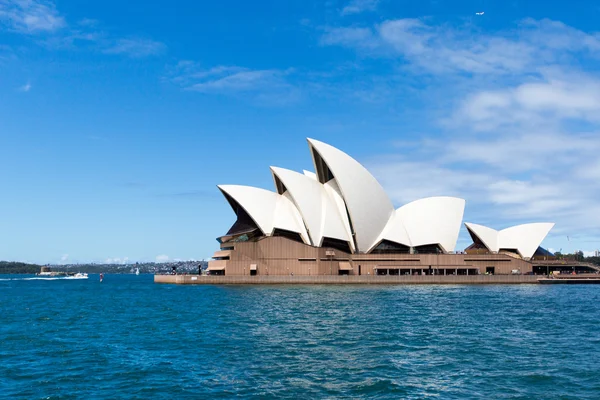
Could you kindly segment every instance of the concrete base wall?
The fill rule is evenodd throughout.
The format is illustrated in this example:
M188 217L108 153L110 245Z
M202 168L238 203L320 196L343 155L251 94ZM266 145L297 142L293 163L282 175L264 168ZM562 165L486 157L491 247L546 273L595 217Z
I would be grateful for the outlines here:
M439 284L532 284L537 283L538 276L530 275L487 275L465 276L439 276L433 275L405 276L359 276L353 275L343 276L219 276L178 275L154 275L154 283L183 284L193 285L202 284L216 285L231 284L252 284L256 285L275 284Z

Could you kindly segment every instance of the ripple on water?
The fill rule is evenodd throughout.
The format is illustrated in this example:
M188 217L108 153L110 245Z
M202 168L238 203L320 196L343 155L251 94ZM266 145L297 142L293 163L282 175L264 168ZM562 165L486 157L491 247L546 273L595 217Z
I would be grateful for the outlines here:
M568 286L378 286L289 286L239 287L223 286L189 287L154 285L150 276L107 276L101 286L93 275L88 281L48 281L7 279L0 281L2 320L0 327L0 386L2 395L12 398L226 398L235 397L310 398L484 398L598 398L600 393L600 337L598 330L600 291L594 287Z

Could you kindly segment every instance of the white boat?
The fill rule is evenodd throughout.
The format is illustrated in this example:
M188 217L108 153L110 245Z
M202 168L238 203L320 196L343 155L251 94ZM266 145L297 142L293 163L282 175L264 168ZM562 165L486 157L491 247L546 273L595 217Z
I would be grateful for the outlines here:
M67 279L88 279L88 274L86 273L81 273L79 272L75 274L67 277Z
M135 273L137 275L141 274L140 273L139 268L136 268Z
M45 266L46 267L42 267L40 272L35 275L45 278L52 278L73 279L88 279L88 273L77 273L61 271L51 271L49 267Z

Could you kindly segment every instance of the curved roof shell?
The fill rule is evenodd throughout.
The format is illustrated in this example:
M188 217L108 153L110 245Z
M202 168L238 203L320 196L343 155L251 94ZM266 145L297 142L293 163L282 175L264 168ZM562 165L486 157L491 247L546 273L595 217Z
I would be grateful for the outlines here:
M322 142L312 139L308 140L319 181L324 184L334 178L338 185L346 206L358 252L366 252L376 244L381 233L385 228L394 212L393 206L384 190L376 179L369 173L367 169L347 154L336 148Z
M481 225L470 223L465 223L466 229L472 234L470 235L475 235L488 250L497 252L499 248L498 243L498 231L488 227Z
M279 194L289 193L293 202L299 211L304 221L313 245L320 246L324 237L333 238L351 243L352 239L342 217L339 212L338 206L332 194L327 190L325 186L318 182L315 178L286 169L275 167L270 167L276 182L276 186L280 192L284 187L287 192ZM277 179L284 185L278 185Z
M554 223L530 223L511 227L500 231L498 237L499 249L517 249L522 256L528 258L532 257L537 249L554 226Z
M238 220L231 229L238 230L259 228L264 235L273 235L277 229L297 233L306 244L322 246L325 237L348 242L351 252L368 253L384 240L411 247L438 245L446 252L454 251L457 242L465 206L465 200L453 197L431 197L414 201L395 210L389 198L379 183L361 164L345 153L325 143L312 139L308 139L316 173L305 170L301 173L271 166L277 192L247 186L233 185L220 185L219 189L224 193L238 216ZM515 249L525 258L531 257L554 225L550 223L525 224L498 231L482 225L465 223L469 233L491 251L497 252L502 249Z
M270 191L254 187L237 185L219 185L218 188L228 195L244 209L265 235L269 236L273 234L275 229L280 229L298 233L306 244L310 244L308 234L304 225L302 217L288 194L280 195Z
M411 241L405 226L400 215L397 209L390 218L378 241L374 244L373 248L375 248L381 241L385 240L411 247L412 245Z
M519 225L511 227L498 231L488 227L471 223L464 223L471 234L478 238L490 251L498 252L503 249L516 249L523 258L531 258L555 224L553 223L532 223Z
M396 210L394 214L389 221L379 240L386 240L413 247L439 244L444 251L454 251L459 234L465 207L465 200L453 197L431 197L414 201Z
M303 170L303 174L306 176L311 178L312 179L317 180L317 177L315 173L307 170Z
M454 251L459 234L464 212L465 204L466 203L464 199L453 197L431 197L420 199L407 204L397 210L399 217L403 222L413 247L428 245L438 244L442 247L444 251Z

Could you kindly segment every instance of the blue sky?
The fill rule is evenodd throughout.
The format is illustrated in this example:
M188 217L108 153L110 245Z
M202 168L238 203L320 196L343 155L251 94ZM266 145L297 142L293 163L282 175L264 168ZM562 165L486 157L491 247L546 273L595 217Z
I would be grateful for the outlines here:
M28 0L0 0L0 259L40 262L134 261L208 258L218 246L216 240L236 219L215 186L219 184L246 184L272 189L269 165L299 170L312 168L305 137L313 137L343 149L367 166L382 183L397 206L430 194L461 196L467 200L465 220L500 229L519 222L550 221L558 223L544 244L554 250L591 252L600 247L600 37L600 6L594 1L411 1L369 0L251 2L227 0L218 2L114 1L99 2ZM470 244L464 228L457 247Z

